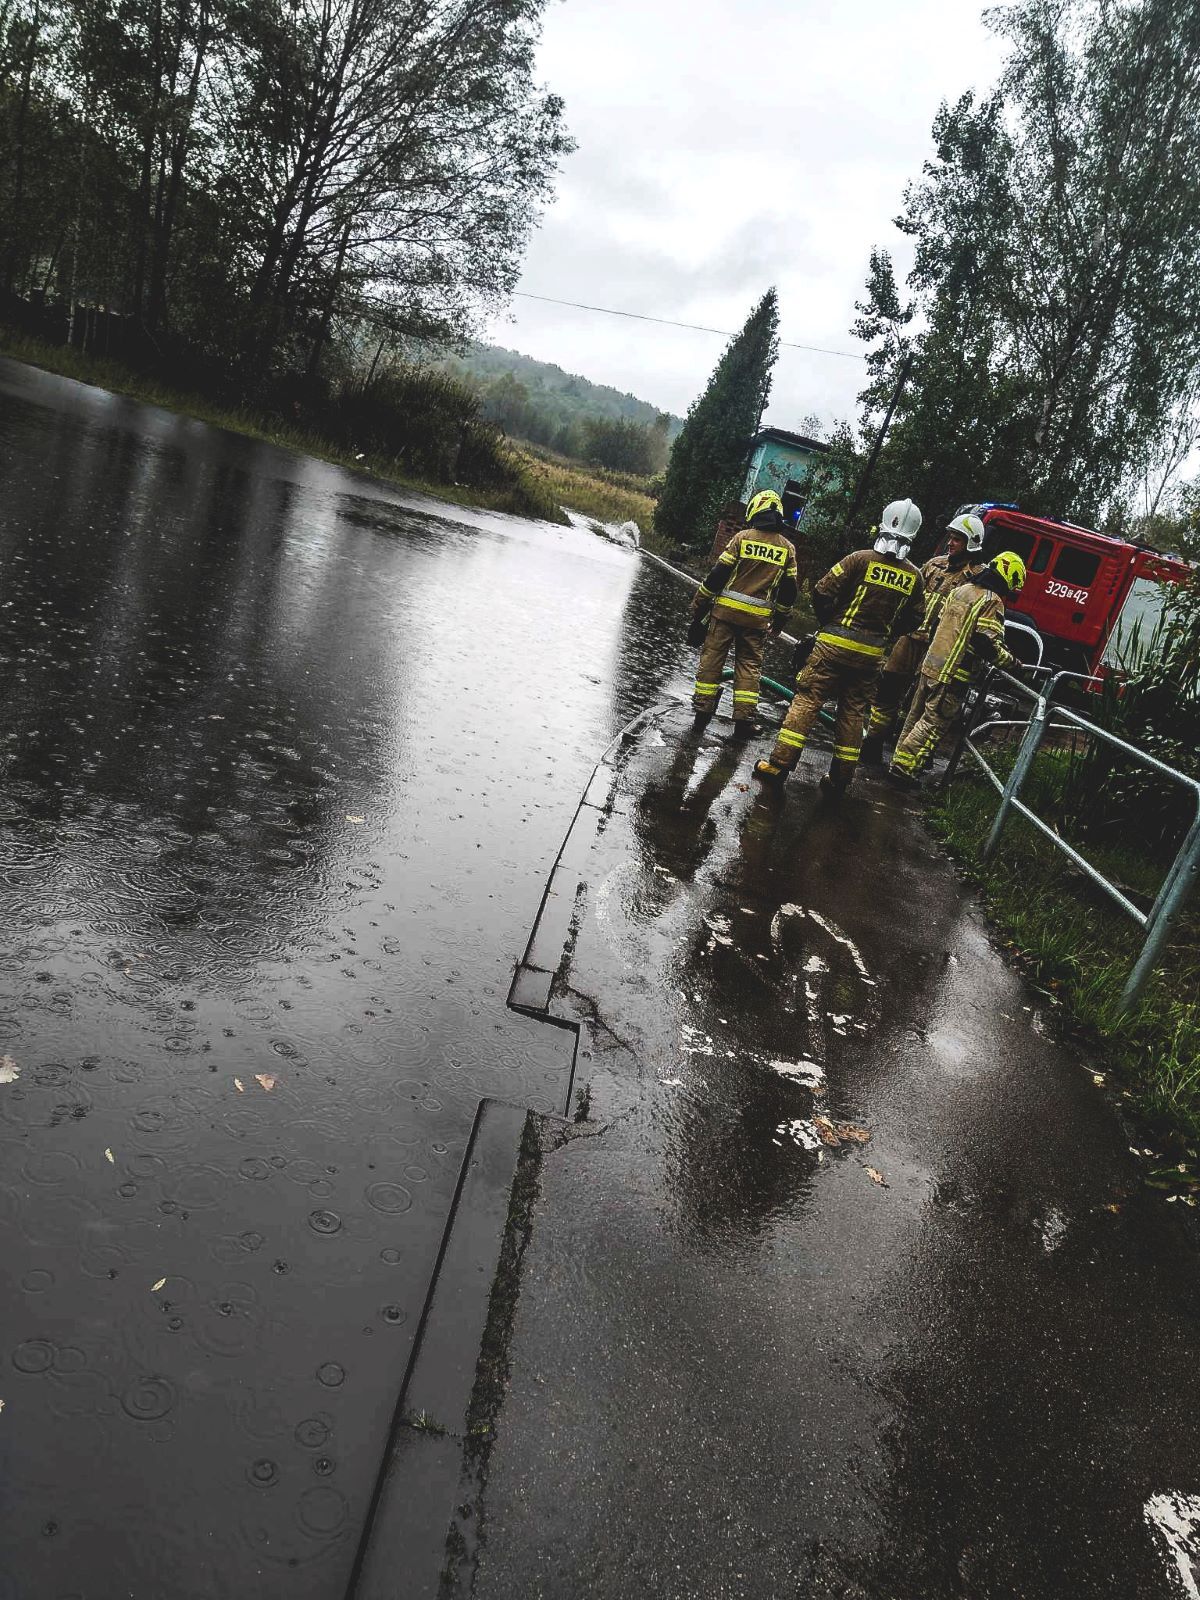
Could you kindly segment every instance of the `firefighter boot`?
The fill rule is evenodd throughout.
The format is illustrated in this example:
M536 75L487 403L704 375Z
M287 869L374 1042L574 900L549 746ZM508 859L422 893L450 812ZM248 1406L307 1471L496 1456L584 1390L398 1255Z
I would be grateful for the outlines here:
M822 776L819 786L824 795L831 797L841 797L849 790L854 774L854 764L834 759L827 774Z
M859 756L859 761L862 765L875 768L882 768L884 764L884 733L868 733L863 740Z
M753 768L753 776L766 785L775 786L782 786L788 776L788 769L777 766L766 760L759 760Z
M760 736L765 731L763 725L753 718L735 720L733 727L733 738L735 742L743 743Z
M706 713L696 712L693 717L690 732L693 734L701 734L708 726L712 719L712 712Z

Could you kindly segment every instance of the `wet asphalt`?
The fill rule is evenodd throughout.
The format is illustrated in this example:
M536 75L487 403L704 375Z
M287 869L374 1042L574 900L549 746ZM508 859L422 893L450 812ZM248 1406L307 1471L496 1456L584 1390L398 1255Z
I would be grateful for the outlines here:
M683 709L668 712L614 758L610 796L588 820L586 848L566 845L584 886L549 1009L582 1025L577 1121L548 1123L510 1347L511 1374L479 1498L457 1515L479 1552L464 1586L479 1600L652 1595L661 1600L780 1596L891 1600L1173 1600L1197 1594L1200 1510L1200 1264L1170 1205L1140 1187L1136 1158L1084 1051L1057 1041L1054 1015L1006 964L975 907L906 798L864 779L842 804L823 801L814 783L829 755L811 747L785 795L762 795L720 721L698 742Z
M342 1597L347 1585L469 1132L482 1096L561 1111L573 1058L570 1037L506 1011L505 997L556 850L599 751L684 663L680 591L672 579L586 532L438 506L323 464L9 362L0 362L0 1218L0 1597L4 1600L201 1600Z
M613 792L590 808L595 837L566 857L585 883L551 1005L581 1038L504 1008L555 855L598 755L626 719L686 682L677 582L586 533L432 505L330 467L3 362L0 369L0 1229L0 1600L343 1599L480 1099L498 1101L496 1164L524 1105L548 1115L510 1348L511 1377L472 1517L477 1600L571 1596L1177 1599L1192 1593L1189 1516L1200 1511L1196 1259L1160 1198L1150 1197L1087 1059L1054 1039L1054 1019L1009 969L909 803L866 784L839 809L817 799L815 750L784 798L763 802L721 724L697 743L670 709L612 757ZM399 1560L383 1589L405 1600L417 1581Z

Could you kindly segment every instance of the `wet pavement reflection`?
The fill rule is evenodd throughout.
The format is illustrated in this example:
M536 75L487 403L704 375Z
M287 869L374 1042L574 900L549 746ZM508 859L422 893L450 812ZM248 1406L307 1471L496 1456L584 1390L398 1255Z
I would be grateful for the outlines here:
M548 1128L512 1343L512 1374L473 1522L480 1551L475 1600L802 1596L806 1600L1166 1600L1175 1581L1163 1529L1194 1539L1200 1482L1197 1260L1168 1205L1142 1187L1121 1126L1094 1084L1087 1055L1060 1043L909 802L879 781L860 780L844 802L823 799L815 783L829 756L817 743L783 793L761 791L719 720L698 740L684 708L666 710L612 756L591 842L567 841L583 890L552 990L551 1014L581 1021L587 1118L565 1133Z
M321 1597L343 1594L472 1118L483 1095L562 1110L571 1041L505 1010L504 999L555 852L593 763L618 726L673 682L686 662L679 587L671 578L584 532L433 505L313 461L5 362L0 374L0 1177L2 1324L0 1598Z

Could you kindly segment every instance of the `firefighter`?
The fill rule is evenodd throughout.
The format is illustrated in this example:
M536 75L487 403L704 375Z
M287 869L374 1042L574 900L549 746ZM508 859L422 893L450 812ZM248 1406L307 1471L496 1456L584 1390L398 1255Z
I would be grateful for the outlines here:
M768 629L779 630L783 616L795 601L798 585L796 551L786 536L780 496L769 489L753 496L746 509L747 526L731 540L706 577L691 606L694 627L709 612L709 620L699 660L693 698L694 729L702 729L714 715L722 686L722 675L730 646L734 651L733 717L735 738L746 739L760 731L756 719L763 654Z
M909 632L923 612L924 589L920 573L905 557L921 525L921 512L910 499L891 503L885 507L873 549L861 549L839 560L814 586L812 600L820 629L814 647L797 680L796 692L769 759L757 763L754 775L764 782L782 782L798 761L809 732L826 700L837 700L832 764L821 786L828 791L843 793L853 778L880 665L891 635L898 629Z
M1024 562L1012 551L1003 551L973 577L954 588L946 598L940 620L919 672L915 696L893 756L888 778L901 787L911 787L935 751L941 735L958 714L972 677L981 665L1007 666L1014 659L1004 646L1005 600L1019 593L1027 578Z
M882 766L884 742L896 722L901 705L918 672L949 592L983 568L984 525L979 517L971 514L956 516L947 526L948 540L946 554L932 557L921 569L926 599L919 629L896 640L880 676L860 757L863 765Z

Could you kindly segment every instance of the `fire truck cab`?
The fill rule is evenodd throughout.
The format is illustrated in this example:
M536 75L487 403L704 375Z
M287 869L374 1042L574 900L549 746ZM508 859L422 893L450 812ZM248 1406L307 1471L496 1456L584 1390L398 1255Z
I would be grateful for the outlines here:
M1027 581L1020 595L1006 607L1009 617L1036 629L1042 638L1044 663L1061 669L1097 675L1133 667L1137 643L1145 644L1157 628L1172 587L1191 581L1197 569L1181 558L1164 555L1148 546L1112 537L1063 521L1027 515L1014 505L988 503L964 506L955 514L974 513L985 525L984 556L988 559L1002 550L1013 550L1027 565ZM1020 631L1015 630L1009 646L1024 659Z

